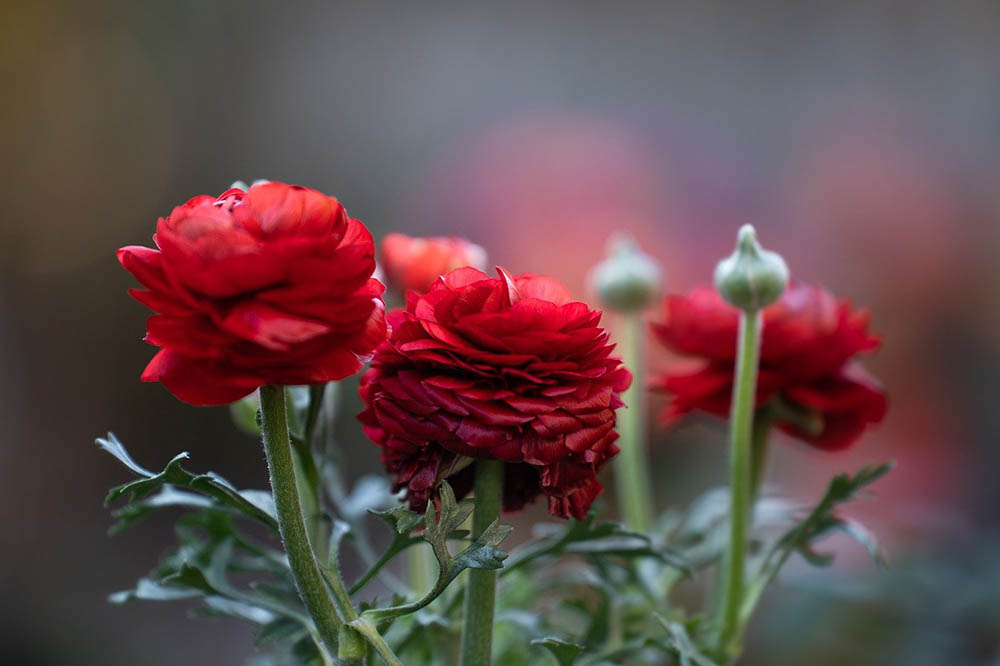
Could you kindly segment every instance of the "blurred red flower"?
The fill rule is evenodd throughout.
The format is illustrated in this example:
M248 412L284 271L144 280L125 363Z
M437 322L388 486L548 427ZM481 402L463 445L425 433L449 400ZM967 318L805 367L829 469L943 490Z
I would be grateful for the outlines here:
M812 285L790 285L777 303L765 309L756 405L771 404L779 426L788 433L822 450L840 450L853 444L869 424L882 421L888 405L882 386L854 360L855 355L877 349L881 339L868 331L870 316L866 310L854 310L847 301L839 301L828 290ZM652 380L653 389L668 393L671 398L663 413L667 423L695 409L724 417L729 415L739 318L738 310L723 301L713 288L697 288L685 296L668 296L665 302L666 316L663 324L653 324L654 333L665 346L679 354L703 358L703 362L692 372L677 368Z
M368 436L381 448L385 469L396 476L396 490L405 488L412 507L421 510L440 481L447 477L459 497L470 491L473 480L473 458L490 458L505 461L504 508L516 510L544 492L552 515L582 518L602 487L595 475L616 452L615 410L622 405L619 395L631 383L631 375L613 355L606 331L599 326L601 313L571 299L565 287L551 278L528 275L512 277L501 268L497 279L473 268L459 268L438 279L424 295L409 291L405 310L391 312L392 336L378 348L370 369L361 378L361 396L367 408L359 415Z
M254 185L247 191L232 189L215 198L200 195L175 208L169 217L159 219L153 240L159 249L131 245L118 250L119 261L148 290L129 290L134 297L158 313L148 318L146 341L162 348L144 370L142 381L160 381L178 398L194 405L215 405L235 401L264 384L310 384L339 379L357 372L387 333L381 296L384 286L370 277L375 267L373 239L360 221L349 218L338 200L311 189L272 182Z
M422 293L426 291L437 278L454 269L467 266L479 269L485 269L486 253L483 248L459 237L441 237L417 238L398 233L386 235L381 244L381 263L390 287L402 291L413 289Z

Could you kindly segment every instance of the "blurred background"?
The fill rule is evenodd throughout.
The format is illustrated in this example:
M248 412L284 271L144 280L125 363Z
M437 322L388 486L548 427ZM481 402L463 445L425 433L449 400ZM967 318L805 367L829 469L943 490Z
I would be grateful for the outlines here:
M586 299L585 276L614 230L628 230L664 265L669 291L707 282L715 261L729 252L739 223L754 222L765 245L782 252L797 279L820 282L870 310L885 347L865 363L889 387L890 417L847 454L818 454L789 442L775 449L772 480L791 495L814 498L830 475L892 456L899 468L878 485L879 498L853 508L882 535L894 567L880 574L857 546L832 540L841 556L829 571L792 567L772 592L755 627L745 664L995 665L1000 653L999 483L1000 277L996 269L1000 235L1000 6L994 2L689 3L497 3L488 8L440 8L418 3L95 2L8 2L0 8L0 183L4 210L0 223L0 521L0 663L13 666L170 666L189 663L238 666L253 652L250 630L232 622L193 621L177 606L109 606L104 598L144 574L171 540L169 517L153 518L132 532L110 539L103 494L128 474L91 442L111 428L143 464L158 470L178 450L192 451L191 469L219 471L241 486L266 486L259 445L232 427L226 409L192 409L138 375L154 351L141 342L146 311L124 294L133 281L114 259L117 246L148 243L157 217L196 193L218 194L236 179L270 178L308 185L337 195L379 238L387 232L467 235L511 271L552 273ZM705 419L668 431L652 426L661 502L683 502L724 476L724 428ZM377 453L348 419L351 473L377 469Z

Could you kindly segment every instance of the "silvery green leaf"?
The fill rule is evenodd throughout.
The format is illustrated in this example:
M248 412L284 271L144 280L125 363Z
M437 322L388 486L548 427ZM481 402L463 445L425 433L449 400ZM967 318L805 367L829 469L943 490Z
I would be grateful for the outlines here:
M531 644L545 649L554 657L559 666L573 666L577 657L583 650L584 646L557 638L552 636L533 640L532 639Z
M117 592L110 595L108 599L111 603L120 604L133 600L168 601L187 599L201 595L201 591L164 585L147 578L140 578L134 589Z
M306 628L299 622L293 619L286 617L278 617L260 627L256 636L255 641L257 645L287 641L288 640L296 640L304 636L307 632Z
M339 520L334 520L331 527L328 548L328 566L333 570L339 570L338 560L341 541L346 537L350 537L352 528L349 523Z
M153 511L160 508L171 507L179 507L197 509L204 509L213 507L216 503L213 499L200 494L179 490L170 485L163 485L159 492L144 499L130 503L112 512L112 516L118 521L110 529L111 534L117 534L140 521Z
M361 478L354 485L350 493L338 503L339 512L346 520L353 521L363 516L365 512L372 512L389 507L396 503L397 497L395 493L391 492L389 480L381 476L370 475Z
M680 622L667 620L657 613L653 615L667 633L666 637L663 641L664 645L676 654L680 666L718 666L716 662L706 656L698 650L688 633L687 628Z
M113 434L109 433L108 437L97 439L98 446L113 455L127 467L142 478L111 489L104 502L109 505L125 497L130 503L142 500L166 485L192 490L213 498L222 504L277 531L277 524L272 505L266 499L262 491L239 491L228 481L215 473L193 474L183 468L180 463L190 456L185 452L174 457L160 473L153 473L140 466L129 456L124 447Z
M411 511L405 505L400 505L391 509L385 510L378 510L370 509L368 512L382 519L390 525L397 535L407 535L424 522L424 517Z
M255 605L219 596L208 596L203 601L205 608L202 612L209 615L225 616L243 620L259 625L266 625L274 621L277 616L270 611Z
M573 554L601 557L615 556L629 558L655 558L686 573L690 570L690 565L682 554L670 548L654 546L647 535L630 531L621 524L613 521L597 521L595 512L591 511L583 521L572 520L564 525L535 531L546 536L516 551L507 563L501 575L507 575L535 560Z
M468 515L463 504L457 504L449 485L442 483L441 505L436 521L433 506L429 505L425 518L424 540L431 544L439 566L438 579L430 591L422 598L411 603L398 605L387 608L366 610L361 616L376 624L419 611L441 595L450 583L465 569L499 569L508 554L496 547L509 535L513 528L499 523L499 519L495 520L467 547L452 557L447 547L447 538Z
M797 524L782 535L762 557L756 573L748 582L741 612L741 617L748 618L758 603L766 587L775 577L791 555L797 553L814 566L828 566L832 561L832 554L818 552L815 547L817 542L833 531L841 531L858 540L868 551L879 565L884 564L884 557L872 534L858 522L842 517L835 512L839 505L851 501L867 487L890 471L895 464L891 462L865 466L854 475L840 474L832 479L823 497Z

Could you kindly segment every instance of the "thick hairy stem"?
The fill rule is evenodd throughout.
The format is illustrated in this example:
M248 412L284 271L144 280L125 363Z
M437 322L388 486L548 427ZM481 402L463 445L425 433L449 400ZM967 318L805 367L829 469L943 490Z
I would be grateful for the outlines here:
M296 481L292 449L288 431L285 396L283 387L268 385L260 387L261 418L264 448L268 464L279 528L298 593L314 623L320 637L330 654L337 654L338 633L341 622L330 598L310 543Z
M471 569L469 573L465 599L465 614L461 645L461 666L489 666L491 659L496 580L496 570ZM504 467L502 462L494 460L480 460L476 463L474 492L475 498L472 538L478 538L491 523L498 518L502 504Z

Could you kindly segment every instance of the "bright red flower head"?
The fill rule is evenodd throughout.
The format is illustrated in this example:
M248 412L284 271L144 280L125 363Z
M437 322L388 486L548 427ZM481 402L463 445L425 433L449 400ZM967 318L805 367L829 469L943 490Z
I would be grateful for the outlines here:
M169 217L159 219L153 239L158 249L132 245L118 250L119 261L147 290L130 290L131 295L158 313L148 318L146 341L161 348L142 374L143 381L161 381L175 396L194 405L215 405L235 401L264 384L310 384L339 379L357 372L386 334L381 282L370 278L375 267L373 239L360 221L349 218L338 200L307 188L271 182L254 185L247 191L232 189L217 197L198 196L175 208Z
M880 338L869 332L869 312L852 309L851 305L816 285L790 285L777 302L763 310L763 329L756 405L773 402L780 427L791 435L821 449L836 450L848 447L861 435L867 425L882 421L888 405L882 386L853 359L856 355L878 349ZM655 333L664 345L676 353L701 358L704 362L694 372L672 371L653 380L653 388L670 394L671 400L664 411L667 422L696 409L727 418L729 414L740 311L724 302L715 290L706 287L694 290L686 296L667 296L665 323L652 325ZM808 432L800 420L781 417L790 408L803 415L821 416L820 427Z
M467 266L484 270L486 262L486 253L483 248L459 237L443 237L417 238L398 233L386 235L381 244L381 262L388 283L391 287L403 291L412 289L424 293L438 277L454 269Z
M565 287L551 278L527 275L512 277L500 268L497 279L473 268L460 268L438 279L424 295L409 291L406 308L389 314L393 334L377 351L371 367L361 378L361 395L367 407L359 416L369 437L380 447L386 470L396 475L396 489L405 488L412 507L422 509L441 480L447 477L459 497L471 490L473 478L472 458L490 458L505 461L504 509L514 511L544 492L552 515L582 518L602 487L595 475L616 452L615 410L622 405L618 395L631 383L631 375L612 354L607 333L599 325L601 313L571 299Z

